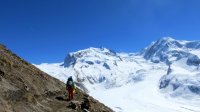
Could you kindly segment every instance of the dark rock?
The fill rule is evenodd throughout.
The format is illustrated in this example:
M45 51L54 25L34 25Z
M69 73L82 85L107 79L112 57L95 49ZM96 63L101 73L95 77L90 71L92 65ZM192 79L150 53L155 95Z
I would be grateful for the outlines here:
M101 64L101 61L97 60L94 62L97 64Z
M192 86L188 86L188 89L192 92L196 94L199 94L200 96L200 86L196 85L190 85Z
M84 110L82 109L87 109L87 111L90 107L90 102L88 98L84 98L84 100L81 104L81 109Z
M172 79L168 79L167 76L168 75L166 75L162 77L160 83L159 88L161 89L166 88L169 84L171 80Z
M72 65L76 63L76 57L72 55L68 54L67 57L66 57L63 65L65 66L63 67L70 67L68 66Z
M3 77L5 76L3 75L5 75L3 71L0 71L0 76Z
M99 83L104 82L106 80L105 76L100 76L99 79Z
M60 101L67 101L67 99L63 98L65 97L59 96L54 99L56 99Z
M200 60L198 56L194 55L190 55L188 58L187 63L188 65L199 66L200 62Z
M7 99L10 99L12 101L18 101L22 100L23 94L24 96L24 91L20 90L15 90L17 91L11 90L10 90L6 93L7 95Z
M110 66L106 63L105 64L104 62L103 67L105 67L105 68L110 70Z
M95 63L91 61L85 61L87 64L92 65Z
M76 101L71 101L68 106L69 108L73 109L77 109L79 107L80 103Z
M178 83L173 83L171 84L173 88L173 92L174 91L180 87L181 85L181 84L177 82Z
M3 75L5 75L3 71L0 71L0 81L3 79L1 78L5 76Z

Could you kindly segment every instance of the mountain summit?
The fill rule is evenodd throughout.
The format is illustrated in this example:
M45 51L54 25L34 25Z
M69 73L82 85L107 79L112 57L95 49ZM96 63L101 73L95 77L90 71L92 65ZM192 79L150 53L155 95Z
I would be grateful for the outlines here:
M64 64L65 67L69 67L71 65L75 66L73 65L77 62L75 61L82 60L80 61L88 63L92 64L94 62L90 62L86 60L83 59L88 58L97 58L95 59L101 58L105 58L109 56L116 56L116 52L113 51L109 49L105 48L101 47L103 48L94 48L92 47L84 50L76 51L78 52L69 53L65 59Z
M200 47L200 41L190 41L176 40L172 38L168 37L164 37L154 42L149 46L142 50L140 53L145 59L150 60L153 62L157 63L161 61L162 62L171 63L172 61L176 61L186 57L188 57L192 55L195 56L199 54L194 51L197 51Z

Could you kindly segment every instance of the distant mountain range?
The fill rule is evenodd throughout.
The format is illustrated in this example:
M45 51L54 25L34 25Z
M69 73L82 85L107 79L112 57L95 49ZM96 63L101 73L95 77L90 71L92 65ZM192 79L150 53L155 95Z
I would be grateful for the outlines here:
M116 111L122 111L127 112L140 110L142 112L140 105L133 103L136 99L141 103L149 107L149 112L153 112L157 111L162 112L168 111L173 112L177 112L177 110L181 112L192 112L188 110L200 111L200 108L196 108L195 105L200 103L199 99L200 91L200 72L199 68L200 60L200 41L194 41L176 40L169 37L165 37L151 43L149 46L136 53L118 53L112 50L105 48L90 48L70 53L66 57L64 62L51 64L47 64L35 65L35 66L64 82L66 82L67 77L71 76L76 80L77 86L86 91L91 95L103 102L109 106ZM131 97L128 101L134 104L134 108L116 102L110 102L106 99L104 99L105 95L98 95L98 94L106 91L114 97L116 93L109 92L114 90L124 91L124 93ZM166 106L171 103L171 102L163 97L165 96L174 100L181 97L181 101L185 103L181 105L179 102L173 101L174 107ZM121 95L116 96L118 98L125 102L126 101L122 98L126 96L119 94ZM152 109L149 103L151 103L159 107ZM191 100L193 101L191 107L189 107L185 104L191 104ZM167 104L165 106L161 103L156 103L162 101ZM134 90L131 94L129 90L133 90ZM147 96L152 94L152 98ZM145 94L142 97L141 94ZM117 107L114 105L118 105Z

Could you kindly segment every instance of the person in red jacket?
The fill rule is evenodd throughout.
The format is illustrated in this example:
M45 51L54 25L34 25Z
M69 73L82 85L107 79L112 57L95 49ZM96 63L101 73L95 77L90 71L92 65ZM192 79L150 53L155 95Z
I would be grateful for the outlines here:
M73 98L73 93L75 90L75 86L72 76L70 76L67 81L66 86L66 88L68 92L68 100L72 100Z

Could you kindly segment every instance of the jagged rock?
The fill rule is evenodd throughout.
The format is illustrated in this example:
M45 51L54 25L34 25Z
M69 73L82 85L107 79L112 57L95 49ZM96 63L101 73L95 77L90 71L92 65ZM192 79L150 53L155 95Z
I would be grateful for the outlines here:
M0 81L3 79L1 78L5 76L3 75L5 75L3 71L0 71Z
M71 54L67 55L67 57L65 59L65 63L63 64L65 67L69 67L71 65L75 64L76 60L76 58L72 55Z
M105 64L104 62L103 67L105 67L105 68L110 70L110 66L106 63Z
M80 108L80 102L78 101L71 101L68 106L69 108L76 109Z
M81 104L81 108L82 110L87 109L88 110L89 109L91 105L90 106L90 102L88 98L84 98L83 102Z

